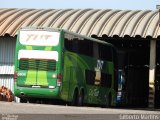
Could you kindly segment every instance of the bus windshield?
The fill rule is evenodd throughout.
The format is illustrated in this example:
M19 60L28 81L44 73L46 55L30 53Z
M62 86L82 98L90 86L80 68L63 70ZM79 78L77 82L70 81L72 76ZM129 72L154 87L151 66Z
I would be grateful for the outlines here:
M19 40L22 45L26 45L41 46L57 46L59 42L60 33L59 32L43 31L38 30L40 31L31 31L24 30L20 31L20 33Z

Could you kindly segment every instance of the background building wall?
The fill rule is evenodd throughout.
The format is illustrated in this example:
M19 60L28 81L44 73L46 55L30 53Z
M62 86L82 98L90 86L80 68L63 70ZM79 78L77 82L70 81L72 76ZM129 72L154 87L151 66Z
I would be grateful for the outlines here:
M13 90L14 88L14 61L15 49L16 39L15 37L5 36L4 37L0 37L0 86L4 86L8 88L13 92L15 91ZM16 99L15 97L16 101L18 101L17 97Z

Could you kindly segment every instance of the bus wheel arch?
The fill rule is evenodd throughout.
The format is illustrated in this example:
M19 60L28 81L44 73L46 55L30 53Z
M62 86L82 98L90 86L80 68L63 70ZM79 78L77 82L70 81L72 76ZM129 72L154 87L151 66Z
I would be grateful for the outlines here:
M74 90L73 94L72 92L71 101L71 106L76 106L77 104L78 94L79 92L77 86Z
M85 89L81 88L78 95L78 97L77 101L78 99L77 104L79 106L83 106L84 104L84 97L85 93L84 95L84 90Z

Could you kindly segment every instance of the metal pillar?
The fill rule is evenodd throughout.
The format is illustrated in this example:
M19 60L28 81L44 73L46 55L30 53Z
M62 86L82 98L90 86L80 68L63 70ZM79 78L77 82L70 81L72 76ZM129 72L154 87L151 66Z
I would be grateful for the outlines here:
M149 75L149 91L148 104L149 109L150 108L154 108L155 100L155 76L156 62L156 40L151 40L150 43L150 60Z

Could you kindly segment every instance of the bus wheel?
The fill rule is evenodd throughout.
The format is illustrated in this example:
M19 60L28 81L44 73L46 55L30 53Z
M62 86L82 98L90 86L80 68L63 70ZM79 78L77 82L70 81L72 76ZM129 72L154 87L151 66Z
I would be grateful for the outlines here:
M71 103L71 106L76 106L77 104L78 91L77 88L74 92Z
M20 98L20 103L27 103L27 99L23 98Z
M37 100L33 98L31 99L29 99L29 103L36 103Z
M109 94L106 100L106 108L111 107L112 100L112 96L113 95Z
M78 96L77 106L78 105L79 106L83 106L84 98L84 92L82 90Z

